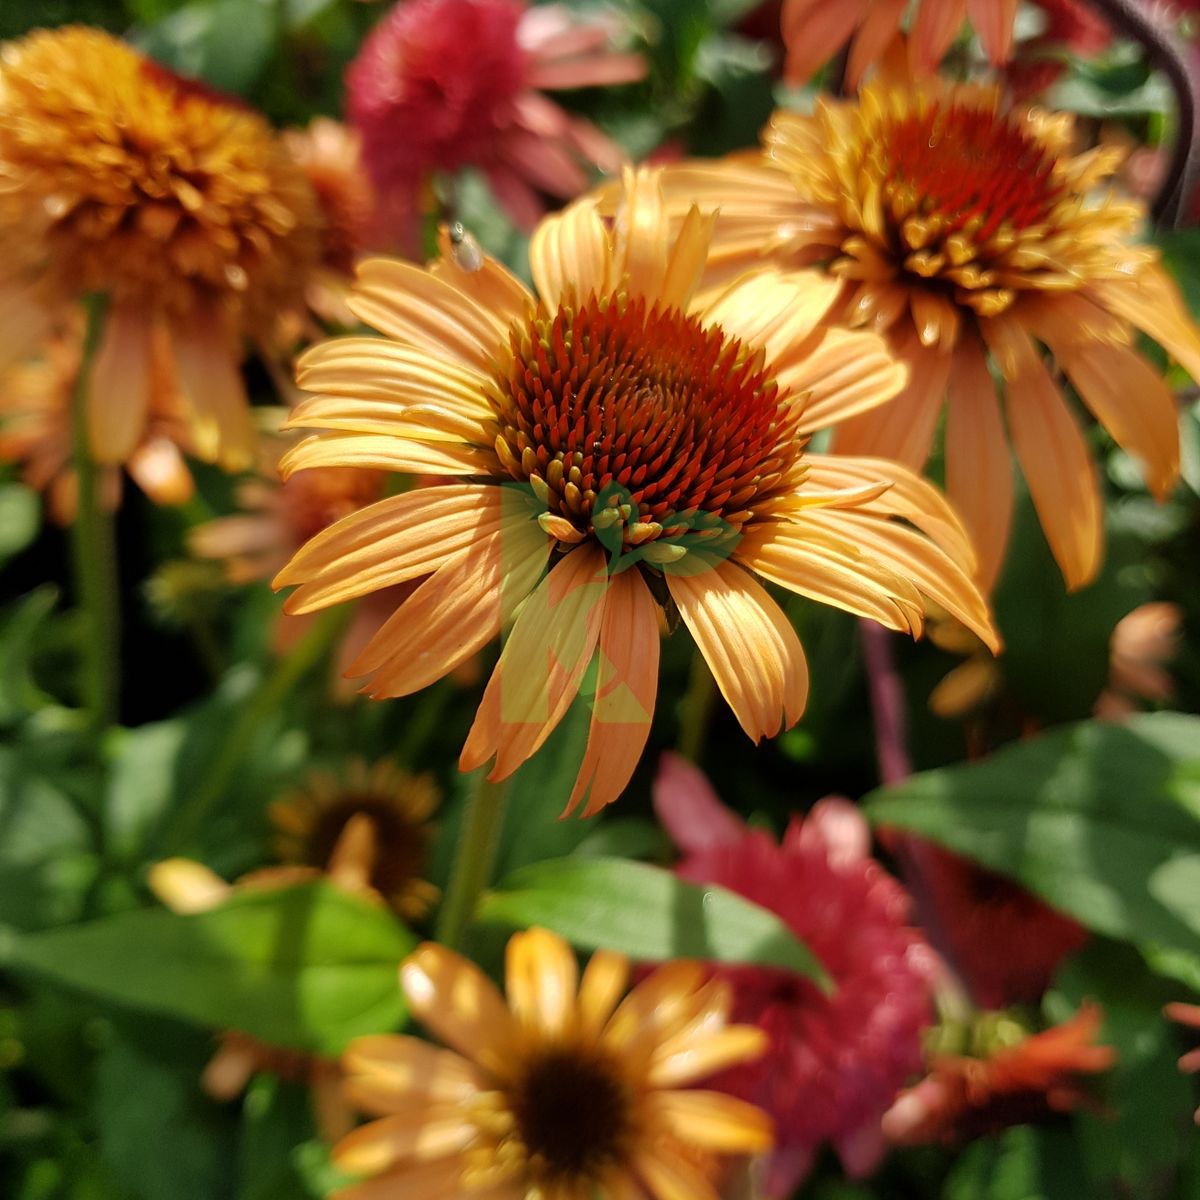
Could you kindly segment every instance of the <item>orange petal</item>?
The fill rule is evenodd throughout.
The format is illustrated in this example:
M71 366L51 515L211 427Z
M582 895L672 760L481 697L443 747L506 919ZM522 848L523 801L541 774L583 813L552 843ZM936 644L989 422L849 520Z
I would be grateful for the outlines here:
M371 1114L382 1115L408 1105L424 1105L430 1103L463 1104L488 1083L475 1067L459 1054L414 1037L386 1034L355 1038L343 1052L342 1063L349 1080L356 1085L356 1092L369 1096L372 1103L359 1105Z
M187 322L175 322L170 330L179 388L192 413L192 432L197 456L208 461L217 461L228 470L241 470L251 465L256 441L244 385L233 340L220 314L212 308L195 311Z
M1164 500L1178 479L1180 459L1179 421L1174 393L1150 363L1133 349L1109 343L1099 342L1085 345L1075 343L1054 352L1087 406L1123 448L1143 463L1149 488L1160 501Z
M413 1015L440 1040L489 1072L501 1078L507 1077L517 1027L496 986L469 960L435 943L423 943L400 967L401 984Z
M459 1109L441 1110L431 1106L377 1119L351 1132L336 1145L333 1157L339 1169L354 1174L377 1174L407 1162L443 1159L464 1149L477 1137L478 1131Z
M554 312L567 297L581 302L594 293L602 293L607 289L612 261L612 249L609 236L600 218L594 201L581 201L570 205L560 213L546 217L539 224L530 242L529 253L530 267L539 295L549 311Z
M390 435L365 435L337 432L311 436L292 448L280 459L279 472L285 479L297 470L328 466L345 466L376 469L414 474L467 475L489 475L495 471L495 456L492 451L452 442L423 442Z
M874 0L866 16L854 37L847 62L846 73L846 82L851 89L856 89L867 69L881 58L885 50L898 33L903 16L908 6L908 0Z
M833 57L850 38L855 29L863 20L867 12L868 0L840 0L836 3L823 2L814 4L787 0L781 14L782 35L786 46L785 77L789 84L798 85L807 81L817 69Z
M770 1149L773 1142L772 1122L765 1112L753 1105L719 1092L699 1090L669 1091L652 1092L650 1102L651 1109L680 1139L718 1153L755 1153Z
M178 447L168 439L156 437L142 442L134 451L126 463L126 469L141 489L154 503L162 505L182 505L195 495L195 484L191 473Z
M574 1021L576 994L578 983L578 965L573 951L561 937L545 929L534 928L513 934L507 945L505 975L507 999L512 1013L532 1037L562 1038L569 1032Z
M982 323L982 330L994 354L1007 364L1008 381L1006 407L1011 437L1048 542L1070 590L1089 584L1099 569L1103 554L1103 511L1094 465L1078 424L1023 330L1012 320L1001 316Z
M619 572L610 582L599 634L599 674L586 750L577 779L563 814L570 814L580 802L585 804L584 816L591 816L620 795L636 767L650 730L657 690L660 637L656 605L638 569Z
M624 956L602 949L594 952L584 971L578 994L578 1007L580 1030L584 1036L599 1036L627 988L630 972L629 962Z
M792 626L773 599L746 571L732 562L724 562L693 575L670 571L666 576L668 587L683 619L708 664L721 691L744 730L755 742L795 723L803 712L808 692L808 672L803 650Z
M830 328L813 348L792 366L781 369L777 375L780 384L808 395L800 428L802 432L816 431L850 419L885 404L900 402L909 374L907 367L893 356L883 338L873 333Z
M634 1166L645 1188L655 1200L720 1200L708 1175L682 1155L671 1150L669 1143L660 1141L652 1151L644 1151L634 1156Z
M132 454L144 432L150 399L151 325L145 314L128 305L114 305L104 323L101 341L93 363L87 398L89 440L93 456L100 463L121 464Z
M1200 382L1200 333L1181 296L1177 285L1163 267L1157 264L1145 267L1132 278L1102 281L1092 284L1087 290L1089 295L1109 311L1127 320L1166 349L1196 381Z
M503 779L535 752L564 715L574 697L596 645L608 583L604 554L598 545L586 543L564 556L534 591L519 614L490 679L460 757L460 769L469 772L496 755L491 779Z
M914 25L909 42L909 59L914 70L921 75L934 72L960 30L966 15L966 0L924 0L918 6Z
M417 489L378 501L337 521L310 539L272 581L275 588L301 584L288 600L284 611L301 614L431 573L453 555L496 533L505 521L505 500L511 490L487 484L451 484Z
M966 0L970 19L993 66L1001 66L1007 62L1011 53L1014 26L1019 0Z
M1009 450L994 384L982 349L973 337L961 344L955 355L949 385L949 401L945 437L946 482L948 495L969 527L978 557L977 577L984 592L990 592L999 573L1007 545L1013 505L1012 469Z

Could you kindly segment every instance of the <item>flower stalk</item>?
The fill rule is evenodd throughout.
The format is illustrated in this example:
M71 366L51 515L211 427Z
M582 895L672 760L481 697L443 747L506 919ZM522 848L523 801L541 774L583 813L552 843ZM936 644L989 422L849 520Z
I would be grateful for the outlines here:
M494 782L487 779L485 772L480 771L472 784L445 897L438 914L436 933L438 942L452 949L459 946L466 928L470 924L480 896L490 881L503 824L507 780Z

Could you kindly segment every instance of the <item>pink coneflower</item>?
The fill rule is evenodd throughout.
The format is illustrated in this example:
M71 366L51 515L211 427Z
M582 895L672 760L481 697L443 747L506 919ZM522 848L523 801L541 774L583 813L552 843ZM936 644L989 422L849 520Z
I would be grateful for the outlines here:
M647 68L641 55L611 52L612 23L595 18L579 19L557 4L528 9L518 0L402 0L391 9L367 39L346 74L348 117L362 135L363 160L386 205L397 211L416 213L415 197L430 171L454 172L469 165L483 170L499 203L519 226L530 229L545 210L541 193L567 200L583 191L589 182L586 163L613 172L624 159L620 148L588 121L570 115L540 92L639 81Z
M768 1194L788 1196L808 1170L817 1147L832 1141L850 1175L863 1176L876 1166L885 1146L879 1122L906 1078L921 1067L921 1031L930 1022L930 988L936 960L917 932L908 926L909 898L869 855L870 836L864 819L849 802L833 797L820 801L806 818L793 818L780 842L761 830L752 830L721 804L702 774L681 759L667 755L656 780L655 811L684 855L676 870L690 881L720 884L779 914L809 946L832 977L836 990L828 996L806 978L778 970L754 967L720 967L716 973L733 983L735 1020L764 1028L770 1038L771 1048L761 1061L725 1072L714 1085L764 1108L776 1121L777 1147L767 1174Z
M919 838L905 837L897 843L918 878L907 880L921 902L922 924L937 928L939 949L949 957L976 1003L989 1010L1037 1000L1046 990L1062 961L1085 943L1089 934L1079 923L1044 904L1039 898L1002 876Z

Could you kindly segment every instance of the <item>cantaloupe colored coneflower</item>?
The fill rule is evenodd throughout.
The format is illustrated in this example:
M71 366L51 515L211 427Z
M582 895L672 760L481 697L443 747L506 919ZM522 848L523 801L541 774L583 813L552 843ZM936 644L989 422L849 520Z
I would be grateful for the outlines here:
M866 70L880 59L896 35L909 8L909 0L784 0L781 13L781 29L786 49L785 76L791 84L802 84L850 42L846 71L847 82L856 88ZM956 38L968 16L994 66L1007 62L1012 46L1014 21L1020 0L916 0L909 42L909 59L917 73L932 73Z
M106 293L111 301L89 388L89 427L93 453L100 463L122 463L139 443L149 406L151 346L156 329L166 329L181 393L191 409L196 453L234 467L247 465L254 442L239 368L244 336L270 331L280 311L298 303L317 252L318 215L312 190L263 119L240 103L172 74L105 32L74 26L35 32L0 49L0 364L26 352L44 331L47 320L86 293Z
M347 1097L375 1119L344 1138L332 1151L337 1167L368 1178L337 1193L337 1200L383 1200L388 1197L478 1196L480 1200L591 1200L598 1196L619 1200L648 1196L658 1200L718 1200L706 1170L696 1164L703 1154L736 1155L770 1148L770 1121L760 1110L740 1100L690 1085L763 1052L767 1041L760 1029L727 1024L731 1000L727 984L707 981L702 964L678 960L659 969L625 996L630 970L621 955L595 952L580 978L574 954L561 938L540 928L514 934L506 949L506 999L476 966L441 945L425 943L401 966L401 984L413 1015L450 1049L406 1036L370 1036L353 1041L343 1055Z
M909 370L909 383L892 403L844 422L833 443L837 452L888 456L917 469L926 461L944 409L947 491L975 539L985 584L995 579L1005 551L1012 509L1011 439L1051 548L1070 588L1091 581L1103 557L1103 510L1095 471L1079 422L1064 399L1053 367L1061 368L1099 422L1144 465L1150 489L1162 498L1178 476L1179 452L1176 407L1171 389L1133 344L1138 329L1155 339L1195 377L1200 377L1200 335L1152 247L1134 243L1145 209L1102 188L1120 156L1108 147L1073 155L1071 118L1038 110L1007 111L997 89L884 79L865 88L858 102L820 101L813 116L777 112L765 132L765 155L677 167L666 178L674 213L681 218L694 196L722 209L714 244L715 282L758 262L822 265L842 287L834 310L852 325L880 330Z
M618 796L633 770L647 735L657 687L659 615L686 624L744 730L755 740L799 719L809 686L804 656L792 626L755 576L915 635L922 629L924 596L933 597L994 643L987 609L970 578L966 533L938 493L907 471L873 460L807 455L806 433L895 396L905 378L876 335L821 326L839 286L816 273L764 271L697 305L692 292L704 268L711 220L694 210L671 240L657 173L629 174L614 225L606 224L590 198L541 223L530 248L538 299L494 260L450 253L427 269L381 259L363 264L351 307L387 337L338 339L310 350L300 365L300 384L320 394L295 409L291 425L325 429L287 455L289 469L355 465L463 476L465 481L413 490L355 513L314 538L277 577L276 586L299 585L285 608L304 613L407 580L425 579L353 665L373 697L409 694L442 676L489 641L523 602L467 740L459 765L470 770L496 757L492 778L504 778L536 751L568 708L597 649L599 676L586 755L568 806L592 812Z
M43 493L48 514L58 525L71 525L77 512L78 490L73 460L72 398L82 359L83 321L66 321L63 328L46 337L32 355L0 373L0 461L18 465L26 485ZM138 440L124 461L124 469L154 504L181 505L194 495L194 482L183 453L192 451L188 421L159 339L152 346L146 419ZM122 497L122 470L114 465L100 468L99 498L107 508L117 508Z
M438 788L428 775L412 775L385 759L370 765L355 758L340 772L321 770L311 772L301 786L270 806L269 815L277 832L276 850L281 861L326 871L352 858L361 880L407 920L421 919L438 896L438 889L423 876L433 831L429 821L439 802Z

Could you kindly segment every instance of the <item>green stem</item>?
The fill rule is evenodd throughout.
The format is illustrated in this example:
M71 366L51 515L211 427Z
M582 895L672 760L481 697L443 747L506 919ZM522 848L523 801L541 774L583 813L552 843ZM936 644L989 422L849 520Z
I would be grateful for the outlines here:
M94 727L100 731L116 721L119 690L119 609L113 514L105 508L99 493L100 475L92 455L89 439L88 391L91 368L102 335L107 305L105 297L94 294L85 300L86 332L71 406L74 467L77 481L77 509L72 528L72 554L78 602L83 608L84 630L82 653L83 697Z
M246 702L208 770L176 813L163 841L172 853L186 846L214 805L222 796L250 750L259 731L278 711L291 691L316 664L324 659L337 636L344 629L350 610L347 605L319 613L310 628L285 656L278 659Z
M474 782L460 833L448 888L439 912L436 930L438 941L451 948L457 947L467 926L472 919L479 897L490 881L503 821L507 781L489 782L482 772Z
M696 764L700 761L717 692L714 678L699 648L694 651L687 691L680 705L680 729L676 748L679 754Z

